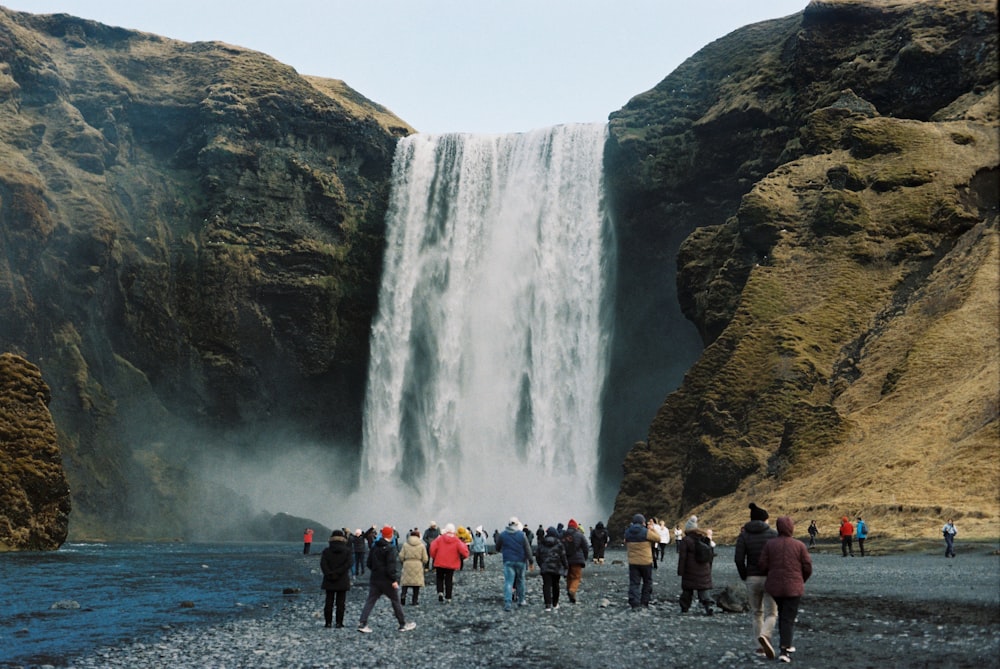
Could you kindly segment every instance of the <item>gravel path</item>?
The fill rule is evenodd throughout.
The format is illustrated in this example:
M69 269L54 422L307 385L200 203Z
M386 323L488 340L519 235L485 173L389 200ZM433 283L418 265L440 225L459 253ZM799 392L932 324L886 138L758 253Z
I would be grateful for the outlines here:
M486 572L458 572L453 604L437 603L432 587L423 589L419 607L406 606L407 619L417 623L415 631L400 633L385 599L378 604L369 621L373 634L358 634L356 622L367 591L367 582L358 583L348 596L346 629L325 629L322 620L322 593L318 590L287 597L262 616L207 627L167 630L154 639L102 650L64 665L78 668L113 667L404 667L408 669L466 667L514 668L683 667L733 667L766 666L770 662L753 654L749 615L717 611L714 616L680 612L675 600L680 591L673 552L654 574L654 605L634 613L625 602L627 579L623 550L610 550L606 564L586 567L577 605L564 600L556 612L545 613L537 573L529 574L527 607L507 613L502 610L502 575L498 556L488 556ZM814 553L814 574L800 608L793 665L807 667L1000 667L1000 560L994 546L979 546L961 552L955 560L928 553L842 558L831 546ZM714 571L715 587L738 583L731 547L719 547ZM303 561L303 569L319 571L315 561Z

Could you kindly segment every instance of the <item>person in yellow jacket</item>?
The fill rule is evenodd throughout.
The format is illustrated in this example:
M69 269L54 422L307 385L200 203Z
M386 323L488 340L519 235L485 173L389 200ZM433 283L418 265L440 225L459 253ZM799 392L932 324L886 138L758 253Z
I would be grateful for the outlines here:
M659 534L647 525L645 518L642 514L635 514L632 519L632 524L625 530L625 542L629 567L629 577L628 602L632 609L637 609L641 606L648 607L652 596L652 570L653 560L652 545L660 541Z

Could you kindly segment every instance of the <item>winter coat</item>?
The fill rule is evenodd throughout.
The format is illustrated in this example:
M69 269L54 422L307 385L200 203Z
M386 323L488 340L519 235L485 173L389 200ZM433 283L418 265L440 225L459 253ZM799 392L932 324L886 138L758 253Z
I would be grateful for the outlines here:
M484 532L477 532L473 535L470 549L472 553L486 553L486 538Z
M367 565L371 574L370 580L374 582L387 583L399 582L399 568L397 552L390 542L383 538L379 538L372 546L368 554Z
M777 532L765 521L759 520L752 520L744 525L736 542L735 555L735 562L741 579L745 581L748 576L759 576L764 575L759 571L757 563L760 553L766 543L772 538L777 536Z
M840 527L839 534L841 538L849 538L853 537L854 533L854 525L844 518Z
M589 545L585 536L578 528L568 528L564 532L561 538L565 549L567 559L570 565L586 565L588 557Z
M545 535L536 548L535 556L541 574L555 574L566 575L569 564L564 546L555 532Z
M653 565L652 543L658 542L658 534L654 532L644 524L633 523L626 530L624 537L627 551L627 560L629 565L644 566L649 566Z
M457 570L461 568L463 559L469 557L469 547L454 534L441 534L432 542L430 548L430 556L434 563L435 567Z
M609 542L609 535L602 522L598 522L594 529L591 531L590 540L591 546L596 550L607 546Z
M322 551L320 566L323 577L321 588L325 590L336 591L346 591L351 588L350 571L353 564L353 553L345 537L333 537L330 541L328 547Z
M689 590L707 590L713 588L712 577L712 562L701 563L695 559L695 541L707 542L708 538L703 530L696 528L687 532L681 542L677 566L677 573L681 578L682 589Z
M856 535L858 539L866 539L868 534L868 528L866 523L862 520L858 520L856 527Z
M497 550L502 554L503 562L524 562L529 564L533 564L533 559L530 546L526 537L523 531L509 525L503 532L498 535L496 542Z
M428 564L429 558L426 547L421 539L415 536L408 536L399 552L399 559L402 564L402 572L400 582L400 586L413 586L420 587L424 586L424 568Z
M758 559L758 569L767 576L765 590L774 597L801 597L804 593L804 584L812 574L812 563L808 549L803 542L793 538L794 525L790 517L784 516L777 520L778 537L772 539L766 543Z
M353 552L363 554L367 552L368 547L368 543L363 535L352 535L348 537L348 542Z

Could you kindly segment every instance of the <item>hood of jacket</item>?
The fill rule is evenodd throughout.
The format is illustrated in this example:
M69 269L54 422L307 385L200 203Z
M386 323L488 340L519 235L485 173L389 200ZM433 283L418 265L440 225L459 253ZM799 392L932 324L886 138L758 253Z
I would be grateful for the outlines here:
M753 534L757 534L766 532L771 529L769 524L765 521L761 520L753 520L746 523L743 527L744 531Z
M792 537L794 532L794 523L791 517L787 516L778 517L777 524L778 535Z
M409 535L406 540L407 544L416 546L423 543L420 537Z

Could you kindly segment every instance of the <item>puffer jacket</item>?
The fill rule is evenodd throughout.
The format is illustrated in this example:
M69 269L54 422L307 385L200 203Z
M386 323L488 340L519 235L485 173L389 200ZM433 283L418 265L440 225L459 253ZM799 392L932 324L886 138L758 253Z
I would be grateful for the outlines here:
M644 524L633 523L626 529L625 538L628 565L649 566L653 565L652 546L651 542L658 542L659 536Z
M712 577L712 562L700 563L695 559L695 542L707 540L707 536L703 530L696 528L687 532L681 542L677 566L677 573L681 578L682 589L689 590L707 590L713 588Z
M346 537L332 537L327 548L322 552L320 566L323 577L321 588L325 590L336 591L348 591L351 587L350 572L354 559L353 552Z
M428 564L429 558L426 547L420 537L410 535L407 538L399 552L399 559L402 564L402 574L399 582L401 586L413 586L420 587L424 586L424 567Z
M371 573L370 580L374 582L391 583L399 581L398 554L394 547L385 538L379 538L372 546L367 559L367 565Z
M469 548L457 535L449 533L441 534L441 535L432 542L430 548L430 556L435 566L446 569L459 570L462 565L462 560L469 557Z
M574 527L570 527L564 531L563 536L561 537L569 564L586 565L589 552L589 544L584 534L578 529Z
M777 536L777 532L765 521L759 520L753 520L744 525L737 540L735 550L735 563L741 579L745 581L748 576L759 576L764 575L759 571L757 563L760 553L767 542Z
M804 584L812 574L812 564L809 552L805 544L793 537L794 523L790 517L784 516L777 520L778 536L765 544L757 563L759 570L766 575L765 590L774 597L800 597L805 593Z
M535 556L541 574L555 574L566 575L569 564L564 547L554 530L546 534L536 548Z

